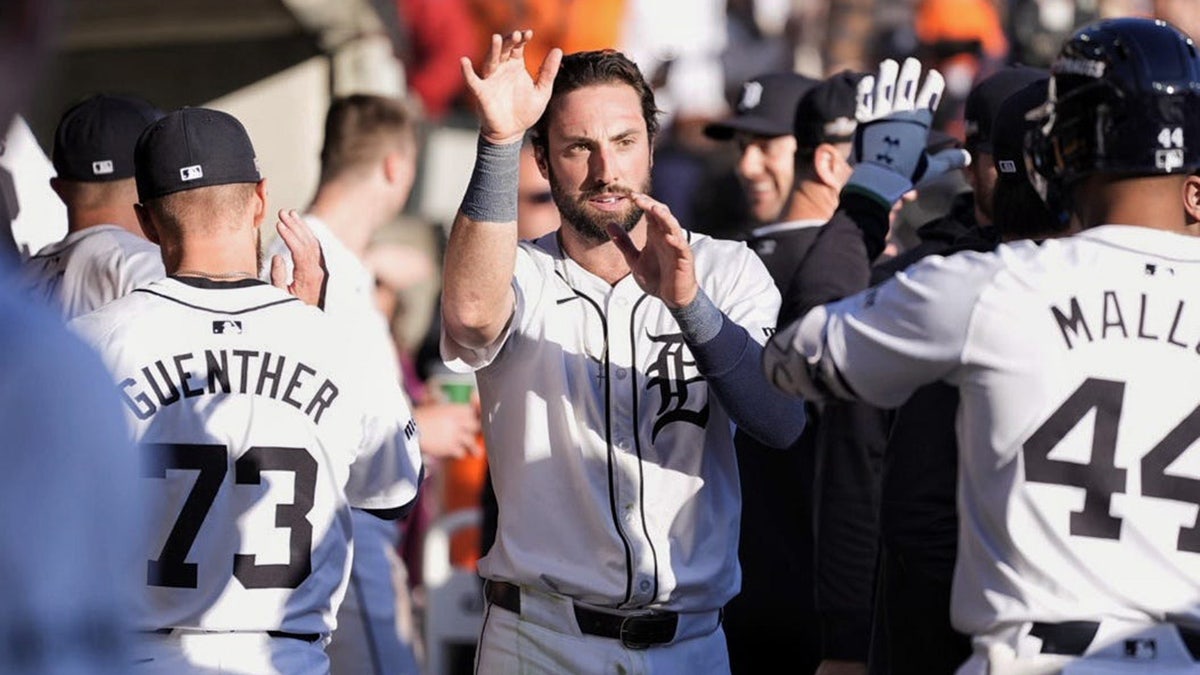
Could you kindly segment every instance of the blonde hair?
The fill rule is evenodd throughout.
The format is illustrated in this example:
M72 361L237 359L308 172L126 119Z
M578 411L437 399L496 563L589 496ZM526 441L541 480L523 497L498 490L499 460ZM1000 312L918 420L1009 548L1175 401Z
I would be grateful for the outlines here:
M144 206L151 214L161 234L178 235L185 231L193 231L199 228L211 229L223 225L235 230L241 223L257 187L257 183L235 183L193 189L173 193L147 201Z

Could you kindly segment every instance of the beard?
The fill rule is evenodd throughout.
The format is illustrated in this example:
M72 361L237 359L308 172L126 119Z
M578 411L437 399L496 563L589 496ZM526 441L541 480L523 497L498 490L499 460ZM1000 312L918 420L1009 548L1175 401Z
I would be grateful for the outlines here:
M630 201L625 212L602 213L590 209L587 203L589 199L603 193L612 193L630 196L634 190L628 187L617 185L610 185L582 190L577 196L568 194L556 177L552 168L548 168L547 174L552 198L559 211L563 224L569 227L585 239L597 243L607 243L611 238L607 230L608 223L615 223L626 232L631 231L643 217L644 211ZM643 193L648 193L650 189L650 178L638 189Z

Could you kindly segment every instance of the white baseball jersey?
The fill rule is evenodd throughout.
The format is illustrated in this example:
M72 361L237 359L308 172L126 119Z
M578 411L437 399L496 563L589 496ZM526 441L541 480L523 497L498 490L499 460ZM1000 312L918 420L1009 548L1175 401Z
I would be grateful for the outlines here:
M1195 383L1200 380L1200 309L1195 296L1200 280L1200 239L1145 228L1108 225L1065 239L1001 246L996 253L931 257L877 288L814 310L770 340L763 363L776 385L794 393L823 387L886 407L896 406L921 384L943 379L961 390L958 414L960 537L953 589L952 620L958 629L981 637L1024 622L1118 619L1142 623L1173 621L1200 627L1200 452L1194 447L1200 431Z
M351 512L355 535L351 585L339 610L339 628L327 650L334 672L349 672L359 669L365 661L377 664L378 674L411 672L417 659L413 646L401 641L397 611L397 593L407 593L407 588L396 583L405 577L393 567L402 563L396 555L386 555L397 548L400 533L396 523L383 523L373 516L356 510ZM351 250L346 247L322 220L310 214L303 217L321 245L328 277L323 311L353 336L358 360L381 373L377 385L390 387L403 381L398 358L389 328L374 299L375 276ZM268 278L271 255L282 255L290 271L294 268L290 252L281 237L276 237L268 247L263 275Z
M216 630L328 633L335 627L334 614L344 592L351 535L349 507L392 510L414 500L421 463L412 417L401 391L393 384L389 396L372 380L379 371L359 361L334 321L281 291L254 279L226 284L169 278L154 282L71 324L97 346L111 370L142 451L142 482L154 500L145 571L147 591L139 618L141 628L171 627Z
M324 311L340 323L354 326L353 333L361 339L360 347L369 350L372 359L379 359L378 367L385 367L394 380L401 380L401 375L398 358L387 322L376 306L374 297L375 275L351 250L347 248L321 219L306 213L304 220L320 243L324 256L328 279L326 287ZM264 259L263 280L269 280L271 257L277 254L282 256L290 272L293 266L289 250L281 237L276 236L268 246Z
M66 320L92 311L151 281L162 278L165 274L159 246L116 225L96 225L69 234L60 241L46 246L24 263L25 286L33 294L59 307Z
M515 311L504 333L488 349L469 350L442 334L441 353L452 370L475 370L483 408L483 427L500 514L498 539L478 566L483 576L560 593L596 605L625 608L648 607L697 612L720 609L741 587L737 555L740 491L729 416L703 379L673 317L661 301L644 293L630 275L613 285L584 270L561 250L556 232L518 246L514 277ZM773 327L781 297L761 261L742 243L691 234L698 283L719 309L761 343Z

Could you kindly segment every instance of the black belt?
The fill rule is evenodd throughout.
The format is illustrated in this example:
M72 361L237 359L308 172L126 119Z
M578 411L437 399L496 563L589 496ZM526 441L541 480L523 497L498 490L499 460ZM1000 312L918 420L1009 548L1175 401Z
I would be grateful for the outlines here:
M266 631L266 633L269 637L295 639L310 643L316 643L322 636L317 633L297 633L273 630ZM140 632L164 635L170 635L174 632L175 628L159 628L161 629L145 630Z
M654 610L632 615L623 615L599 611L575 604L574 612L580 631L586 634L620 640L624 646L633 649L644 649L651 646L669 643L675 638L678 622L678 614L674 612ZM521 612L521 595L519 587L508 582L488 580L485 586L485 594L490 603L517 614Z
M1058 623L1033 623L1029 634L1044 641L1040 653L1079 656L1083 655L1092 642L1099 628L1099 622L1083 621ZM1194 660L1200 661L1200 632L1177 625L1175 627L1182 641ZM1127 644L1126 650L1135 649L1137 645ZM1133 643L1134 639L1126 642Z

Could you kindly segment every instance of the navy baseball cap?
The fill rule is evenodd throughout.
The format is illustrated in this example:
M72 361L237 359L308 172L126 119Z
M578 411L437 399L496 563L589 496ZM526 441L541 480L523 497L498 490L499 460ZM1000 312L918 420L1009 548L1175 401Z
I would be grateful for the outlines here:
M1027 178L1025 158L1024 141L1028 132L1037 126L1039 121L1025 119L1028 113L1046 103L1048 97L1049 77L1048 72L1045 77L1030 82L1001 102L996 113L992 130L991 143L994 164L1000 178L1008 177Z
M969 151L993 153L993 129L1002 103L1010 96L1032 82L1049 77L1049 71L1043 69L1020 65L1004 67L978 82L970 91L966 100L964 110L965 135L966 145Z
M235 183L257 183L261 178L253 146L243 125L232 115L212 109L189 107L171 112L145 129L136 144L135 163L138 197L141 202L186 190Z
M707 125L704 130L705 135L716 140L728 140L738 131L769 137L791 135L796 107L803 96L820 81L791 71L783 71L763 74L746 81L734 115L724 120Z
M107 182L131 178L134 174L134 148L139 136L146 127L163 116L163 112L151 104L139 98L121 95L97 94L69 108L61 117L55 132L52 154L52 163L58 178L84 182Z
M864 74L848 70L844 70L825 79L814 87L801 99L794 114L793 131L799 148L814 148L823 143L847 142L853 139L856 128L857 86Z

